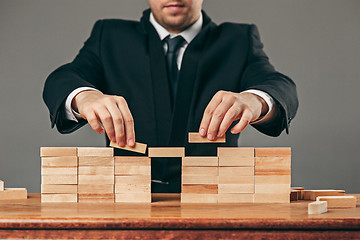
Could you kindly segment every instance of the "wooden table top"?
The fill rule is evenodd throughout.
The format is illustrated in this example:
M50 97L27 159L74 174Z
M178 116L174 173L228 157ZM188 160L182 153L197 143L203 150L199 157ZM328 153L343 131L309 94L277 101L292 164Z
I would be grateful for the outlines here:
M299 201L288 204L180 204L180 194L153 194L153 204L126 204L122 203L102 204L76 203L40 203L40 194L30 194L27 200L0 201L0 229L98 229L216 229L278 229L327 230L331 229L346 230L360 230L360 215L359 200L360 194L356 195L358 199L357 208L343 209L330 209L327 213L319 215L307 215L307 201Z

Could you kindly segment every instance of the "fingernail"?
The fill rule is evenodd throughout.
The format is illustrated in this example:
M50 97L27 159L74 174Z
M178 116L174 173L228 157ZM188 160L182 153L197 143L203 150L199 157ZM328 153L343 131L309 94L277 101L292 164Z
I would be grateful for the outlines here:
M133 146L134 144L134 140L132 139L130 139L128 143L129 146Z
M208 134L207 136L209 140L213 140L213 138L212 134Z
M205 129L203 128L200 129L200 134L201 136L205 136Z

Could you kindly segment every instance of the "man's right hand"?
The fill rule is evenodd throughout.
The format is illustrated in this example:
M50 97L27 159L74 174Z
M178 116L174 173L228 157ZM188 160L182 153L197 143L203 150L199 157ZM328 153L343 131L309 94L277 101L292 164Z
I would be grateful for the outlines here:
M124 145L135 146L135 140L134 121L126 101L122 96L106 95L94 90L86 90L77 94L72 101L72 108L79 113L82 118L86 119L93 130L100 134L106 133L110 140L117 143L118 145L123 147Z

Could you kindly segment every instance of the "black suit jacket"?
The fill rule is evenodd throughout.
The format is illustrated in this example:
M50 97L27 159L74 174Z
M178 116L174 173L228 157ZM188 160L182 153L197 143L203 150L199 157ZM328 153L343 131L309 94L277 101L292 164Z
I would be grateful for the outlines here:
M187 144L187 132L198 131L204 110L215 93L220 90L239 92L249 89L257 89L268 93L276 100L281 112L273 122L253 127L270 136L278 136L285 128L288 132L289 123L296 113L298 104L295 84L290 78L276 71L269 61L263 50L258 31L255 25L228 23L217 25L203 12L203 26L201 31L188 46L183 57L177 94L173 107L171 104L166 69L165 55L162 42L149 20L150 10L145 10L140 22L121 20L101 20L97 21L89 38L73 61L60 67L50 74L45 84L43 98L49 109L52 126L56 125L60 133L70 133L84 125L87 121L74 122L66 120L64 116L64 101L73 90L80 87L94 87L107 94L124 96L135 120L136 141L146 143L150 146L186 146L186 155L216 155L216 149L220 144ZM176 178L177 186L175 191L179 191L180 161L154 162L153 175L164 180ZM227 131L226 138L228 146L236 146L239 134L234 135ZM129 152L117 150L115 154L128 155L135 155Z

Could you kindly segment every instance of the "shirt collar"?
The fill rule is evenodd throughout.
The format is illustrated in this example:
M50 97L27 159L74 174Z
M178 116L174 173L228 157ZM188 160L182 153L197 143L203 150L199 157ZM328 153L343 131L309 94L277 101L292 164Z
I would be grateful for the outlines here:
M152 13L150 14L150 18L149 20L156 30L161 40L164 40L169 34L171 38L175 37L180 35L181 36L185 39L188 44L196 37L201 30L203 23L203 17L201 12L198 20L188 28L182 32L178 34L172 34L170 33L162 26L156 21Z

